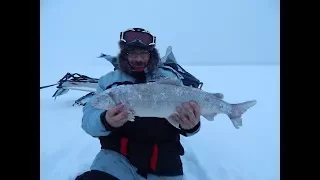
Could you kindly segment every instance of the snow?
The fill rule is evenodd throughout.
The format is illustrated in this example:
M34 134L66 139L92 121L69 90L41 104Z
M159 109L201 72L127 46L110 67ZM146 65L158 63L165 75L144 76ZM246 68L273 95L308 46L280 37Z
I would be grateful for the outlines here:
M279 180L279 126L280 117L279 104L280 100L279 93L279 66L206 66L192 67L186 66L185 69L195 75L204 82L203 90L211 92L219 92L224 94L224 99L229 102L235 103L248 100L257 100L257 104L246 112L243 116L243 127L236 130L226 115L218 115L212 123L202 118L202 130L197 135L186 138L182 137L182 141L186 149L186 153L183 157L186 179L239 180ZM41 180L67 179L88 168L93 159L100 148L98 140L86 134L81 128L82 107L72 105L74 101L86 93L73 91L54 100L51 96L56 88L49 88L41 91ZM87 68L93 71L98 68L94 67ZM106 67L111 68L111 64L106 63Z
M217 1L206 0L177 2L165 0L152 2L152 7L156 7L165 12L165 14L148 7L148 1L142 0L133 2L128 0L116 1L95 0L97 1L71 0L67 1L61 0L42 0L41 5L41 77L40 86L54 84L68 72L84 74L90 77L98 78L113 69L110 63L102 59L96 58L102 53L116 55L118 51L117 43L119 32L130 27L144 27L157 35L158 48L162 57L165 53L167 46L172 45L175 56L185 69L204 82L203 90L211 92L223 93L226 102L235 103L250 100L257 100L257 104L246 112L243 116L243 127L236 130L226 115L218 115L212 123L201 117L202 127L197 135L181 139L187 153L182 158L187 180L280 180L280 77L279 54L279 2L274 0L245 0L240 2L235 0ZM96 154L100 149L99 141L85 133L81 128L82 106L72 106L75 100L87 93L73 90L55 100L52 96L56 90L55 86L40 90L40 146L41 180L70 180L83 171L88 169ZM139 8L145 10L140 13L135 10ZM136 13L130 13L133 8ZM195 44L200 46L191 46Z

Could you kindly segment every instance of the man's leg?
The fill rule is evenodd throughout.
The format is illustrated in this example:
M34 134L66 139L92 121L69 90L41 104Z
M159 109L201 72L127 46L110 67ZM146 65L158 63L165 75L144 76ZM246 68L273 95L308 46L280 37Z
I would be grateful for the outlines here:
M184 179L182 175L180 176L157 176L152 174L148 174L148 180L182 180Z
M130 164L126 158L120 154L114 151L108 150L101 150L97 155L92 164L90 170L93 171L93 170L100 171L104 172L121 180L123 179L126 180L135 180L140 179L140 178L136 172L136 168Z
M100 171L93 170L85 172L84 173L78 176L77 176L75 180L119 180L119 179L107 173Z

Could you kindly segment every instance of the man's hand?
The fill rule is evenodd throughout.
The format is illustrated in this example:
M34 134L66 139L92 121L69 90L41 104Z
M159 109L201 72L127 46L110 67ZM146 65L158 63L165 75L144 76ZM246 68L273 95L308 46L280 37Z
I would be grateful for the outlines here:
M194 128L199 122L200 120L200 110L199 106L195 103L193 102L189 102L191 103L185 102L187 103L183 103L183 110L179 107L176 108L178 114L175 113L170 116L170 117L178 123L179 123L181 128L187 130Z
M123 126L128 120L128 111L126 110L125 109L123 104L116 106L106 112L105 118L108 123L111 127L116 128Z

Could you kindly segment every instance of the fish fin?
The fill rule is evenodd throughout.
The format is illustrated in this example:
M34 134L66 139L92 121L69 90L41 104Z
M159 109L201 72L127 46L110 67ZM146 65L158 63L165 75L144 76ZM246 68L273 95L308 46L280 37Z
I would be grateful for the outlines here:
M128 110L128 119L127 117L128 121L134 122L135 120L134 112L132 110Z
M240 117L235 118L231 119L231 121L235 128L238 129L242 126L242 118Z
M213 93L214 96L220 99L223 99L224 97L225 96L221 93Z
M124 104L124 108L123 106L124 110L125 110L129 113L128 114L127 120L133 122L135 121L135 111L128 106L130 105Z
M173 85L182 86L181 81L178 79L174 77L169 77L155 81L155 83L165 84L169 84Z
M218 114L216 113L211 113L213 114L207 114L202 116L209 121L214 121L214 117Z
M166 118L171 125L178 129L180 129L179 124L180 123L178 123L170 117L168 117Z
M238 129L239 129L240 126L242 126L242 115L250 108L254 106L257 103L254 99L253 101L249 101L237 104L231 104L232 108L231 112L228 116L232 122L235 128Z

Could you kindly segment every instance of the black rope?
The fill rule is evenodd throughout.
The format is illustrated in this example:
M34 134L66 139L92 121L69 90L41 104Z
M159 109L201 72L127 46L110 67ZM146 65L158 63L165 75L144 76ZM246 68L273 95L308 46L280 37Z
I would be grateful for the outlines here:
M49 87L60 84L58 83L50 85L40 87L40 89L46 88Z

